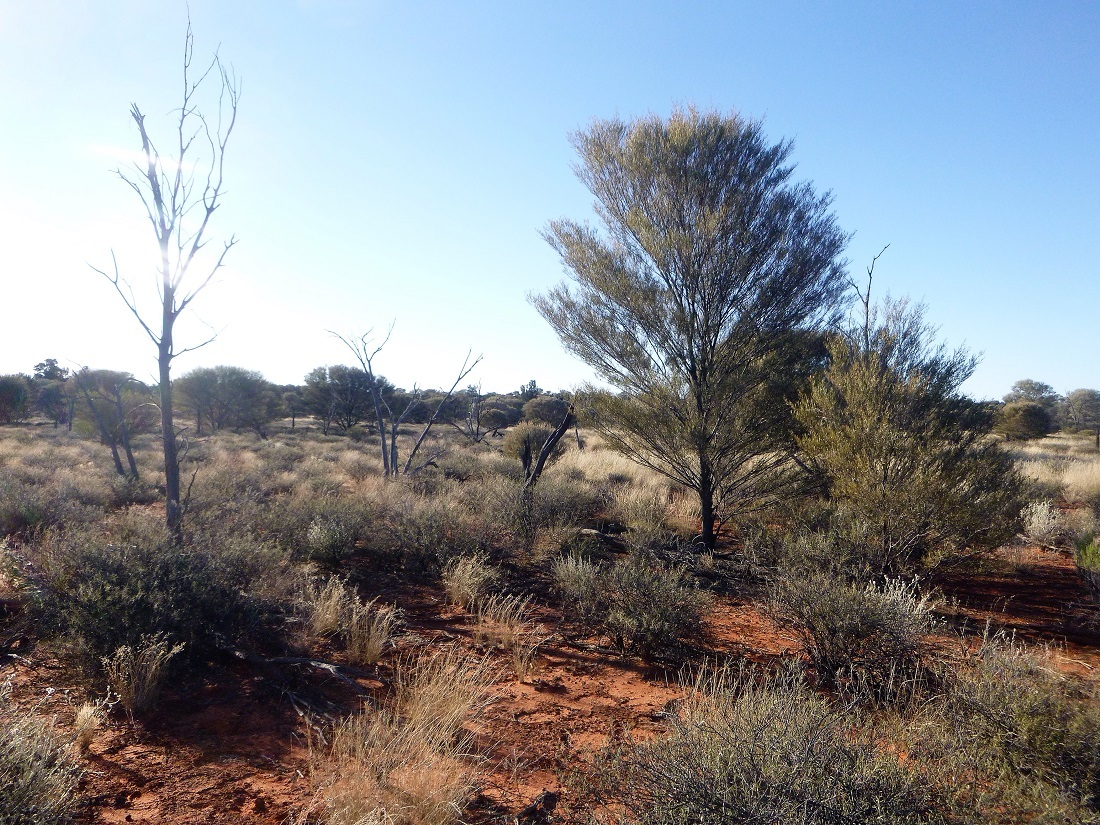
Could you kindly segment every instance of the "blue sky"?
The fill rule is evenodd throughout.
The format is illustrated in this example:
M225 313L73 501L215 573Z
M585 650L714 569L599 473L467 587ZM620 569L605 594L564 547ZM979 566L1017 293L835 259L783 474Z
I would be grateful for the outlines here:
M591 374L565 352L525 297L562 279L560 263L538 232L551 218L590 216L590 197L573 176L569 133L598 117L667 113L680 103L762 117L770 137L794 139L798 176L834 193L838 222L854 235L847 254L856 278L882 247L891 244L876 268L876 289L924 301L944 340L985 354L966 390L979 397L1000 397L1018 378L1042 379L1059 391L1100 386L1100 263L1100 3L939 3L353 2L342 0L192 0L190 7L198 58L218 47L244 81L238 124L227 158L227 190L214 237L239 236L219 280L196 303L183 342L201 340L207 324L221 331L216 342L177 361L176 372L221 362L252 368L279 382L297 382L314 366L348 361L328 329L355 333L397 322L379 369L401 386L447 384L469 348L486 356L474 376L488 389L510 390L532 378L547 388L571 387ZM139 147L127 108L136 101L164 136L178 101L185 4L123 0L0 0L0 371L26 371L44 357L153 376L155 354L131 317L89 265L106 266L113 248L137 289L152 298L155 253L136 198L110 171Z

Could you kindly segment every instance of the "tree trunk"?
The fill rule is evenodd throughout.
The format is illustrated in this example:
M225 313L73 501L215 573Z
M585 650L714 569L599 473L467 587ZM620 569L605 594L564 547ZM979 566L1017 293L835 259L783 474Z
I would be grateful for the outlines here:
M139 474L135 459L132 450L130 436L121 399L121 387L117 386L114 389L116 412L119 423L119 427L120 439L122 443L127 460L131 476L135 481L139 478Z
M714 550L716 544L715 525L716 519L714 507L714 497L713 480L708 460L700 456L700 481L698 491L700 501L701 523L701 532L700 537L704 548L708 551Z
M173 326L175 318L172 311L174 295L168 280L168 271L165 267L162 328L158 354L162 439L165 475L166 503L166 524L170 539L177 547L183 544L179 457L174 425L173 394L170 371L173 354Z

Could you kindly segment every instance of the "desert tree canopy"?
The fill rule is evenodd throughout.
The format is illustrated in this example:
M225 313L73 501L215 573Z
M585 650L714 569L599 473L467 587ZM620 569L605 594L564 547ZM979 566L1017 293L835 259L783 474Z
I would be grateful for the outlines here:
M774 419L785 414L785 405L770 397L791 338L831 323L844 303L846 234L836 225L829 194L819 194L810 183L795 183L790 141L770 142L757 120L686 108L665 119L654 115L630 121L598 120L572 137L579 159L575 172L595 197L600 229L570 220L553 221L545 232L571 279L532 301L566 346L618 392L592 394L589 405L606 437L625 454L699 493L704 545L713 546L717 513L751 506L775 491L787 463L786 432Z

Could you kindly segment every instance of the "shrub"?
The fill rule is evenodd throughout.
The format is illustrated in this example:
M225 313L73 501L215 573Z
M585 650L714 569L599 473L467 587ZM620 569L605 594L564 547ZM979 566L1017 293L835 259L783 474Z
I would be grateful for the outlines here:
M986 409L958 391L977 363L962 351L952 353L935 344L933 330L923 321L923 309L887 302L882 320L869 313L866 327L833 338L829 345L829 367L811 383L795 407L798 447L814 468L835 509L835 522L876 573L894 574L911 571L961 548L993 548L1005 542L1017 532L1023 485L1010 456L988 437L991 421Z
M939 717L922 728L925 740L918 739L914 754L923 758L922 749L947 763L960 788L988 787L988 796L978 801L979 813L1012 805L1015 809L1009 821L1033 821L1035 814L1058 816L1058 821L1095 821L1100 808L1100 714L1095 689L1087 693L1003 635L985 639L981 649L965 665L951 669L945 698L932 712ZM1091 813L1064 810L1068 802L1070 807L1082 806Z
M367 503L342 495L301 492L278 498L265 507L264 527L278 543L299 558L307 559L328 566L335 565L352 553L358 543L368 539L377 519L375 509Z
M554 431L555 426L545 423L534 421L527 421L518 424L508 429L501 445L504 455L523 462L525 454L528 460L532 462L536 459L545 443ZM555 446L551 458L559 456L565 451L564 439Z
M1065 531L1065 524L1059 509L1050 501L1034 501L1025 506L1020 514L1024 525L1023 535L1029 541L1037 545L1049 547L1054 545L1062 538Z
M522 409L523 418L528 421L544 423L556 428L564 419L569 409L569 401L550 395L541 395L526 402Z
M271 581L286 574L282 558L268 547L247 541L228 542L216 547L199 542L180 550L159 536L141 535L126 543L112 544L93 533L53 533L32 549L23 572L31 592L33 609L44 628L60 637L76 642L95 666L122 646L140 647L145 639L162 634L169 642L186 644L186 655L195 656L256 641L271 634L284 606L265 592Z
M7 705L7 696L0 698L0 825L63 825L70 822L76 810L78 784L82 772L70 754L66 742L59 737L51 725L37 719L33 715L16 710Z
M1094 597L1100 599L1100 540L1096 535L1089 533L1078 538L1075 544L1075 557L1078 570L1082 580L1092 593Z
M777 619L793 628L819 677L830 685L842 671L885 677L897 667L907 668L917 663L922 648L923 636L931 630L931 605L928 597L920 597L916 585L890 579L880 586L873 584L857 585L825 573L781 575L770 590L769 607Z
M683 568L670 568L638 556L630 556L603 567L578 559L562 559L555 564L553 572L556 587L562 598L564 615L590 629L605 633L621 651L635 653L648 658L672 653L681 642L699 636L705 596L688 583Z
M404 501L389 517L387 536L376 536L375 541L387 549L400 563L407 572L416 575L437 575L454 559L464 556L483 554L488 550L489 534L482 529L482 525L452 501L439 499L435 500L413 496Z
M831 825L835 823L922 823L936 820L918 778L906 771L891 754L882 753L850 717L810 691L798 680L789 676L766 677L755 683L746 674L731 678L721 675L688 697L671 721L670 736L641 744L629 743L611 758L604 779L613 800L628 808L636 822L646 825L681 825L706 822L710 825Z

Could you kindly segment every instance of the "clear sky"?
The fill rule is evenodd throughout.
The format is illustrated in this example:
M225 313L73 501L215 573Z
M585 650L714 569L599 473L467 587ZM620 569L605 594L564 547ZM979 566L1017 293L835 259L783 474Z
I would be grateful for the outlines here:
M589 217L591 197L574 178L568 134L598 117L668 113L679 102L763 118L770 137L794 139L798 176L834 193L839 224L854 235L847 254L857 278L881 247L891 244L876 268L876 289L924 301L944 340L985 354L966 390L978 397L1000 397L1020 377L1046 381L1059 391L1100 386L1100 3L1087 0L1028 2L571 2L409 2L331 0L191 0L197 59L218 48L244 81L238 123L227 157L227 191L212 236L240 238L217 282L194 303L198 318L221 332L215 343L176 361L176 375L201 365L232 364L258 370L279 383L299 382L312 367L349 360L328 329L351 333L397 325L378 367L401 387L447 385L468 349L485 356L475 375L489 389L508 391L533 378L549 389L566 388L588 377L525 299L562 279L561 265L538 231L553 217ZM141 296L153 298L155 250L137 198L111 173L140 147L127 109L136 101L154 133L166 137L179 96L185 3L112 0L0 0L0 372L29 371L38 360L128 370L146 381L155 374L155 352L108 285L88 267L109 265L112 248ZM184 344L200 340L205 328L192 322L181 329Z

